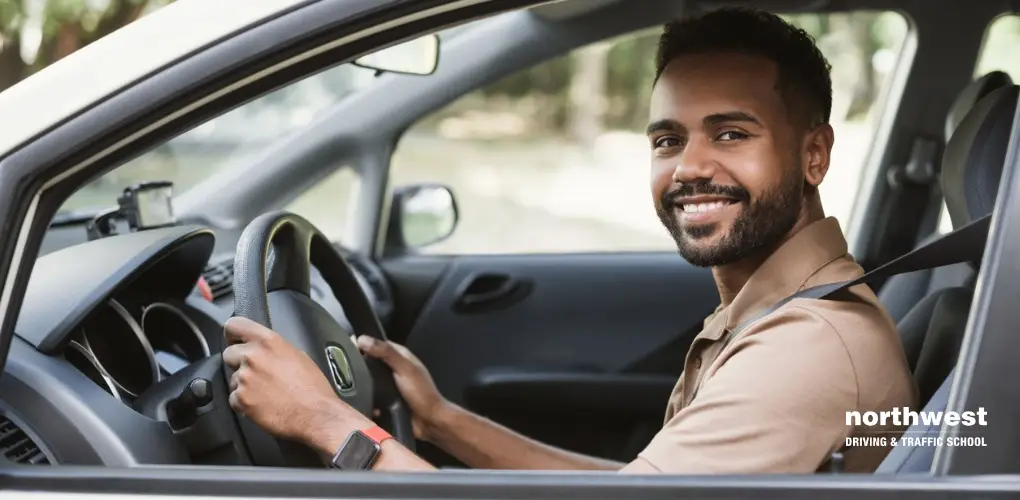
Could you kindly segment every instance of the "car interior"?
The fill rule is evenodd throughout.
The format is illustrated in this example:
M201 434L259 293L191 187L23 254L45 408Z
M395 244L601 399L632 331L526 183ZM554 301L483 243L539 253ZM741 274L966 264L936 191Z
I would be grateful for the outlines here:
M656 27L671 18L738 2L715 1L663 2L653 9L638 9L620 0L567 0L444 27L437 68L425 76L382 72L363 88L327 106L293 132L268 139L254 154L211 174L173 200L174 223L133 232L138 221L108 225L104 212L74 212L53 219L25 294L0 389L0 446L9 462L31 465L152 465L317 466L315 456L276 441L230 410L221 359L223 322L233 314L271 316L275 328L312 355L323 338L354 353L352 334L372 332L405 345L425 363L443 395L453 402L543 442L577 452L625 462L632 460L660 429L667 399L678 379L689 345L720 300L710 271L687 264L673 251L637 251L444 254L426 249L469 227L469 198L431 178L395 184L391 166L409 129L462 97L522 71L594 43ZM996 70L974 75L989 25L999 17L1018 14L1012 2L954 3L935 9L920 0L771 1L741 2L785 14L895 10L908 18L908 34L880 101L882 108L861 168L849 237L852 253L868 271L993 213L1020 94L1010 73ZM979 260L900 274L874 286L897 327L925 409L945 409L978 282ZM389 378L371 363L352 355L352 371L373 382L343 397L365 413L384 406L383 418L403 442L436 466L461 469L465 465L430 444L415 441ZM333 238L320 223L280 211L345 167L356 171L361 187L347 214L349 237ZM930 474L937 447L894 447L877 474ZM417 245L406 227L409 214L434 197L443 223ZM940 429L917 425L909 433L937 434ZM645 178L643 157L632 174ZM528 226L499 228L528 235ZM164 180L153 170L148 181ZM315 358L328 374L327 360Z

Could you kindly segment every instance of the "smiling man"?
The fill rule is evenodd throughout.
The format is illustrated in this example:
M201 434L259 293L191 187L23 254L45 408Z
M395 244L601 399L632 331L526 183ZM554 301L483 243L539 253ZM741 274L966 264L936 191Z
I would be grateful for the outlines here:
M538 443L448 402L440 395L423 365L405 347L361 338L365 353L383 360L393 369L397 385L414 414L415 433L475 468L610 470L639 473L809 473L824 469L833 453L844 452L846 471L872 472L888 451L888 445L842 449L847 437L891 436L900 429L890 426L856 428L846 424L846 412L884 411L916 405L916 391L893 323L866 285L854 286L842 300L793 300L763 315L783 299L805 288L853 279L863 274L851 256L837 220L825 217L817 188L827 173L834 136L829 123L831 85L827 63L808 36L771 14L742 10L721 10L667 25L661 36L648 136L651 153L651 193L659 217L676 242L680 254L692 264L712 268L722 302L693 343L667 408L662 430L630 464L620 464L568 452ZM347 437L359 431L382 443L382 452L371 466L375 470L420 470L432 467L388 437L369 420L342 402L312 360L268 329L236 317L225 326L230 345L223 358L236 372L232 381L231 406L273 433L311 445L327 457L342 456Z

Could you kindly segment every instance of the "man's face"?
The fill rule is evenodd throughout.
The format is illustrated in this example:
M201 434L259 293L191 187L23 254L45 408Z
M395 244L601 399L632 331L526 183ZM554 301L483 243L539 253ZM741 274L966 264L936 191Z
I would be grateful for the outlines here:
M771 61L756 56L733 54L682 55L668 65L653 90L648 137L652 149L651 190L658 216L677 243L680 255L696 266L718 266L732 263L779 244L795 225L801 212L806 185L800 149L803 137L798 135L777 87L777 69Z

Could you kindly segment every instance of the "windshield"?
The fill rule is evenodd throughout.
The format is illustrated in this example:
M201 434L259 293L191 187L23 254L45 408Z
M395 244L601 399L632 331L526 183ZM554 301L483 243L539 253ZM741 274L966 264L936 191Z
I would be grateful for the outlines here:
M305 125L335 104L372 84L377 71L345 63L280 89L213 119L157 147L84 186L67 200L58 213L58 217L79 214L86 215L115 205L125 187L148 181L169 181L173 183L173 195L177 197L229 165L267 146L275 140Z

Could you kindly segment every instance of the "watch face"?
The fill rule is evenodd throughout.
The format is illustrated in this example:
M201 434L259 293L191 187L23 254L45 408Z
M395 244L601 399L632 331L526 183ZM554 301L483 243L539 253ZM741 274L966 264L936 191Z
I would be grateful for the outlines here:
M343 470L366 470L371 467L380 450L380 446L374 441L359 431L356 431L351 434L340 448L333 460L334 467Z

